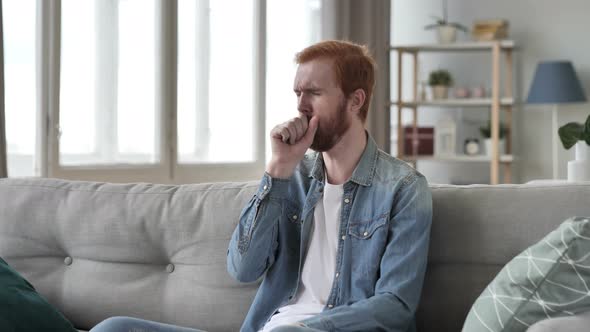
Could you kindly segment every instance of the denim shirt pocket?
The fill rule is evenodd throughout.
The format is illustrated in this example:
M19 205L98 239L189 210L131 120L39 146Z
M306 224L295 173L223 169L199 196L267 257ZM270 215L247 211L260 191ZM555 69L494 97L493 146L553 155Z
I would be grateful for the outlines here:
M290 223L299 224L302 222L301 211L296 205L292 204L287 204L286 208L285 209L285 216L284 216Z
M373 295L375 283L379 276L379 270L381 262L381 258L387 244L388 232L388 214L386 213L372 217L367 220L351 221L348 228L349 242L353 254L350 257L351 270L353 279L357 288L353 296L361 298Z
M302 220L301 211L297 205L290 202L284 202L285 205L281 215L281 222L279 228L279 241L283 249L286 250L286 254L293 257L298 256L300 243L301 225Z
M387 224L388 218L388 214L382 214L371 220L365 221L351 221L349 227L348 234L357 239L364 240L370 239L376 231Z

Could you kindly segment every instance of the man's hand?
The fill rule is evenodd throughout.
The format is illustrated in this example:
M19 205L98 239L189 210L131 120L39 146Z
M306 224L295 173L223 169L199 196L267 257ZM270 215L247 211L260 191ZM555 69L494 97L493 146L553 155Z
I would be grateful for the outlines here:
M300 115L300 116L278 125L273 128L270 133L271 137L272 155L271 161L267 165L266 171L271 177L278 178L289 178L292 174L296 166L312 143L318 126L318 118L314 116L308 123L306 115Z

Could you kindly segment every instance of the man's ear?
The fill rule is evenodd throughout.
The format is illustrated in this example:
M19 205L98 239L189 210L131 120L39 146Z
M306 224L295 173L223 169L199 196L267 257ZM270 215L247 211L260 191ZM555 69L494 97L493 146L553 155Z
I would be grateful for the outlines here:
M362 106L365 104L366 100L366 95L364 90L359 88L352 92L352 93L349 98L349 104L350 102L351 109L354 113L358 115Z

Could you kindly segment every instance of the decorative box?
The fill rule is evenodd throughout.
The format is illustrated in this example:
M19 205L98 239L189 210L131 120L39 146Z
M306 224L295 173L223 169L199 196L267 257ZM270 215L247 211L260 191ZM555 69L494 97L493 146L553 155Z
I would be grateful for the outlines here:
M410 126L411 127L404 127L404 155L434 155L434 127L417 127L415 131L414 128Z

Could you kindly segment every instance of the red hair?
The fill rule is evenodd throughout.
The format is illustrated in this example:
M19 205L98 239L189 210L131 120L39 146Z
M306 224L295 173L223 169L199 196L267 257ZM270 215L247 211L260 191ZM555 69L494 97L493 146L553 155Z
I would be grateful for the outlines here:
M365 102L361 107L359 115L362 121L365 123L375 82L375 72L376 64L369 51L365 45L359 45L348 41L328 40L309 46L296 54L295 61L298 65L304 63L321 58L325 58L333 60L336 80L346 97L350 96L356 89L362 89L365 93L366 97Z

